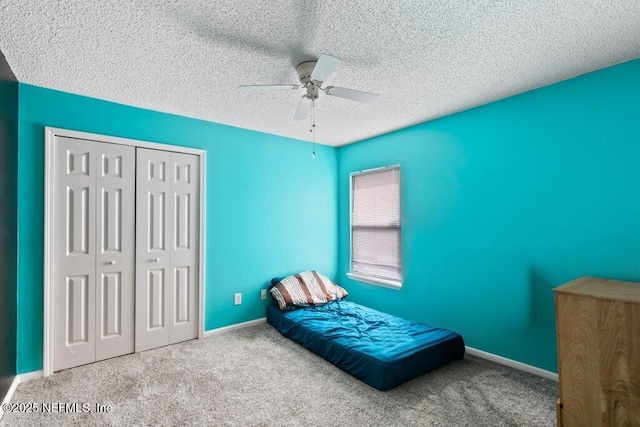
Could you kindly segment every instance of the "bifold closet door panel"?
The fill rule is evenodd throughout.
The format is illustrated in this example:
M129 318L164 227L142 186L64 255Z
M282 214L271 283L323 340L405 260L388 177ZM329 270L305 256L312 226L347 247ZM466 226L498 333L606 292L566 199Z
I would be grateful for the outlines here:
M61 370L95 361L95 288L96 266L95 235L96 201L95 197L96 179L96 166L95 157L96 143L82 140L61 137L57 137L54 143L54 183L53 188L56 204L53 209L54 269L53 297L54 301L54 370Z
M171 216L170 203L170 153L165 151L136 148L136 221L136 278L135 351L138 352L169 344L169 312L171 308L171 295L169 283L171 269L169 248Z
M55 267L54 288L54 371L134 352L134 278L135 256L133 244L135 223L135 148L126 146L57 136L54 145L54 179L53 188L56 204L53 210L54 222L54 263Z
M136 334L135 351L142 351L191 339L198 337L199 242L199 185L200 177L199 156L156 150L137 148L136 211L137 224L136 229Z
M197 338L198 334L198 321L199 263L198 251L199 245L199 185L200 179L199 156L179 153L171 153L171 231L171 276L172 296L173 300L170 320L170 344Z
M96 197L97 201L96 218L97 227L96 240L97 245L96 256L96 361L134 352L135 242L135 147L104 143L97 143L96 148L97 170L97 186Z

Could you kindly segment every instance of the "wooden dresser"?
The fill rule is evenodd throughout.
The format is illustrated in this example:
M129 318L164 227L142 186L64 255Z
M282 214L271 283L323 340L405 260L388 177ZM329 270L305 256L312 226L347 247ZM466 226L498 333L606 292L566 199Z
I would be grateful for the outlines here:
M581 426L640 426L640 283L626 282L588 277L583 277L554 289L555 294L558 350L559 383L560 395L558 409L558 424L566 427Z

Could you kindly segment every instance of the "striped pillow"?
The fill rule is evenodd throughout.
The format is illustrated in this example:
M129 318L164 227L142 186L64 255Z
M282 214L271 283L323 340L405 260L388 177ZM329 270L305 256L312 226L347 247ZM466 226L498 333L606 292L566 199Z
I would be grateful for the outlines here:
M271 288L270 292L272 296L278 304L280 309L284 310L292 306L299 306L303 307L315 305L321 305L334 300L346 297L348 294L346 290L332 282L331 280L315 271L307 271L283 278L279 283Z

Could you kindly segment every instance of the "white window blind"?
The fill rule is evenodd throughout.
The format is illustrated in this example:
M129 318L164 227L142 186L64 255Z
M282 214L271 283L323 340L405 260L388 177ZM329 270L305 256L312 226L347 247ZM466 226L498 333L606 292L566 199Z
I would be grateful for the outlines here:
M400 223L400 166L396 166L382 169L352 174L352 191L351 234L352 249L351 272L357 274L395 281L402 281L401 260Z

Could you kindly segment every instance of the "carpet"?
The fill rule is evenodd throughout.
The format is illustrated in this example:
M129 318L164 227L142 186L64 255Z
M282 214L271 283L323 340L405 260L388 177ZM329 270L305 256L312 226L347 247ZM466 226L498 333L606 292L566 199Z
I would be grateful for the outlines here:
M557 382L469 356L404 384L395 389L381 392L365 384L281 335L266 323L209 337L95 363L59 372L50 377L29 381L18 386L11 403L28 404L39 409L36 413L6 412L0 422L0 426L125 425L297 426L555 426L555 401L557 397ZM97 403L104 412L97 413Z

